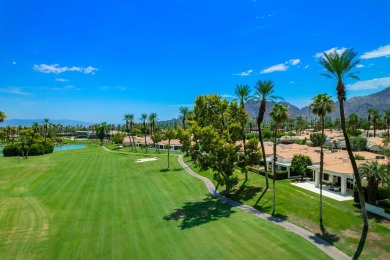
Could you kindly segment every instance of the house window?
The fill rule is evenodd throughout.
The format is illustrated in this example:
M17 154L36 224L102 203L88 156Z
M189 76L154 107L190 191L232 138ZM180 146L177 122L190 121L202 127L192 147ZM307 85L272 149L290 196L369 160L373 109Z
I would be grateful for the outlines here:
M323 179L324 177L324 180L328 181L329 179L329 175L325 173Z

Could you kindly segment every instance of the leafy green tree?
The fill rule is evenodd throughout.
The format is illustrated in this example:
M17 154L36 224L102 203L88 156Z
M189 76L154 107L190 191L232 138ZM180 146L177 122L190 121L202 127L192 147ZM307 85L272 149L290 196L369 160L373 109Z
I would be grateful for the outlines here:
M162 141L164 137L162 133L159 131L155 131L152 133L154 133L151 137L151 138L155 145L156 149L157 152L160 153L159 142L161 142Z
M367 161L359 166L359 171L361 179L362 178L366 178L368 183L367 186L367 202L372 204L376 204L375 203L378 193L378 188L380 183L390 185L390 176L388 170L387 172L388 165L382 165L377 162L379 161Z
M7 117L6 113L2 111L0 111L0 123L2 123Z
M301 175L301 179L303 182L303 177L306 175L308 166L312 165L312 161L310 157L306 155L297 154L296 156L295 154L291 162L291 170L293 174L297 174Z
M112 142L115 144L122 144L124 139L124 135L122 133L118 132L117 133L116 132L112 138Z
M347 132L345 124L344 101L346 101L346 89L343 80L347 78L358 80L357 73L356 71L352 71L359 62L359 60L355 60L357 53L352 50L354 49L346 49L339 53L336 51L329 53L324 53L320 63L328 73L322 74L327 77L336 79L337 83L337 87L336 87L339 104L341 128L345 139L346 146L353 170L359 197L363 219L363 230L360 242L353 258L359 258L360 255L363 249L368 232L368 217L364 201L364 197L361 182L357 165L355 161Z
M283 104L275 104L272 108L270 114L271 117L274 124L274 134L273 155L273 206L272 215L274 215L276 207L276 184L275 186L276 178L276 165L277 157L276 153L279 133L279 129L281 125L288 120L289 112L288 114L288 109L287 107L282 105Z
M101 124L97 127L97 131L96 133L98 138L100 139L101 143L100 145L103 146L103 141L106 135L106 125L107 124L103 123Z
M365 151L367 147L367 139L362 137L354 137L350 139L351 149L354 151Z
M318 147L324 144L326 140L327 135L320 133L313 133L311 134L310 135L310 139L314 147Z
M169 127L168 128L165 134L165 139L169 140L168 141L168 147L167 151L168 155L168 164L167 168L169 171L170 167L170 150L171 148L170 144L172 139L176 138L177 134L177 132L173 129Z
M239 158L237 155L240 147L235 143L242 138L242 123L243 119L247 119L247 115L244 109L240 106L235 101L231 102L224 100L218 95L207 95L203 96L198 96L195 101L194 114L190 129L191 136L195 143L190 145L186 145L192 154L195 164L199 166L202 170L211 169L214 173L214 179L218 183L217 187L226 185L226 196L230 195L231 187L237 182L237 178L232 177L234 170L237 166ZM181 138L183 139L183 133ZM188 144L188 140L185 142Z
M266 102L269 101L275 102L279 97L274 95L274 83L270 80L264 81L258 80L255 85L255 90L254 99L261 102L259 108L257 119L257 124L259 136L259 141L261 145L262 154L265 155L265 151L261 125L263 122L266 109ZM266 181L266 186L262 194L256 203L257 204L264 195L269 188L268 171L267 167L266 156L263 155L264 169Z
M312 102L309 106L310 110L316 115L320 116L321 128L321 135L319 136L320 142L320 177L319 175L320 181L320 214L319 219L321 227L323 227L322 201L322 187L323 171L324 157L323 146L326 139L326 136L324 132L325 128L325 116L330 113L334 110L334 102L331 97L324 93L325 94L319 94L314 97ZM312 138L312 135L309 136Z

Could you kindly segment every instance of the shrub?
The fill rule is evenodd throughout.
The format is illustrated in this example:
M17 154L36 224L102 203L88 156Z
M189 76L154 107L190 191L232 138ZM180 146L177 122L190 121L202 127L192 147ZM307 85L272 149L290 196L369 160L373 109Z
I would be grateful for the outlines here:
M21 155L21 145L19 144L11 144L4 147L3 152L4 157L9 157Z
M39 143L35 143L30 146L30 149L28 155L31 156L41 155L45 154L45 149L43 145Z
M365 160L365 157L361 155L357 154L354 155L355 160Z
M259 138L259 134L257 133L248 133L250 134L246 134L246 139L249 140L254 138L258 139Z
M377 200L381 200L390 199L390 189L382 186L378 188L378 191ZM360 203L359 199L356 185L355 185L353 190L354 202L356 203ZM364 196L366 202L368 198L367 193L367 186L362 186Z

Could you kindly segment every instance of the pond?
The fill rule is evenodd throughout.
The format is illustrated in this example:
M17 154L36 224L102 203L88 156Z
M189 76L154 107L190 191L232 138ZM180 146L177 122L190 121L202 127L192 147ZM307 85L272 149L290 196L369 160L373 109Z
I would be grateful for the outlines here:
M71 145L55 146L54 148L54 152L59 151L71 150L80 149L86 148L88 146L81 144L73 144L75 145Z

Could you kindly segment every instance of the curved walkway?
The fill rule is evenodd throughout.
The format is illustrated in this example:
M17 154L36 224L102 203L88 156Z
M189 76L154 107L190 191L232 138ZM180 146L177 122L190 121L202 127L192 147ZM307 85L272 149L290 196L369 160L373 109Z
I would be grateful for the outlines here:
M352 259L350 257L338 249L319 237L312 233L296 225L289 222L272 216L266 213L260 211L250 206L242 204L238 202L229 199L223 196L216 191L214 185L208 178L201 176L197 174L189 168L189 166L185 164L183 160L182 154L179 158L179 162L186 172L195 177L202 180L205 184L210 194L211 194L221 200L244 211L252 214L260 218L270 221L291 231L302 237L319 248L324 252L334 259Z
M182 155L175 155L179 156L178 160L180 164L185 170L190 175L203 181L205 184L210 194L224 202L236 207L248 213L250 213L258 217L272 222L289 230L302 237L319 248L325 253L334 259L352 259L350 257L326 241L312 233L294 224L289 222L270 215L266 213L260 211L250 206L242 204L238 202L229 199L223 196L217 192L213 183L207 178L199 175L190 169L185 163ZM110 150L103 146L102 148L107 151L110 152L126 154L136 154L138 153L124 152L114 151Z

